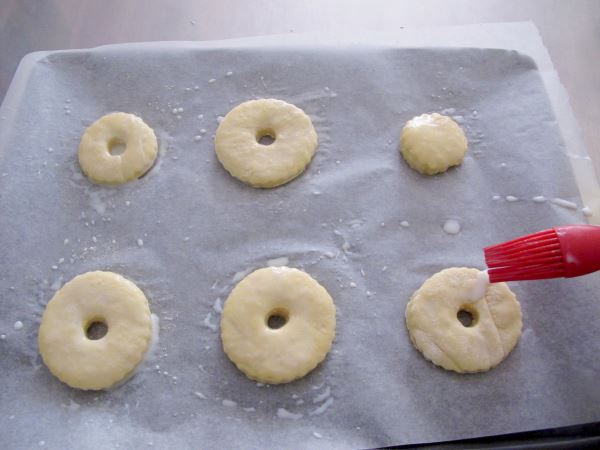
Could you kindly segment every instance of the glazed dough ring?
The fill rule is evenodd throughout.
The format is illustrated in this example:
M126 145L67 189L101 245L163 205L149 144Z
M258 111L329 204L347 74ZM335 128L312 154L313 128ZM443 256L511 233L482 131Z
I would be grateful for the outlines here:
M401 132L401 153L410 166L423 174L432 175L445 171L452 166L459 165L463 160L468 146L466 137L460 126L450 118L436 113L431 114L423 114L408 121Z
M132 114L116 112L104 116L96 121L86 129L81 139L79 149L79 162L83 171L92 181L102 184L121 184L139 178L151 168L157 156L157 140L153 130L140 118ZM110 149L117 144L125 145L125 151L119 155L112 155Z
M513 349L520 337L522 328L522 319L520 306L515 296L505 283L490 284L484 297L473 303L467 300L479 273L478 269L460 268L449 268L437 273L427 280L413 295L406 308L406 322L411 339L416 348L422 352L425 358L446 369L458 372L474 372L487 371L501 362ZM472 313L474 323L469 327L465 327L456 316L461 309Z
M110 272L94 271L77 276L63 286L50 301L45 309L39 331L38 341L41 355L52 374L71 387L87 390L97 390L110 387L127 378L142 360L149 346L152 330L151 315L147 300L142 291L132 282L120 275ZM108 330L105 336L96 340L89 339L85 333L92 322L104 322Z
M330 349L335 335L335 307L332 299L326 290L308 274L296 269L285 267L270 267L257 270L249 275L237 284L224 304L221 322L221 335L224 351L234 364L251 379L268 384L286 383L302 377L312 370L323 360ZM268 318L275 314L288 320L281 328L275 329L269 327Z
M255 187L267 188L274 187L287 183L302 173L314 155L318 142L317 135L310 118L302 110L291 104L275 99L259 99L245 102L235 107L227 114L218 127L215 138L215 148L218 159L224 167L231 175L245 183ZM269 136L275 140L271 145L263 145L258 140L265 136Z

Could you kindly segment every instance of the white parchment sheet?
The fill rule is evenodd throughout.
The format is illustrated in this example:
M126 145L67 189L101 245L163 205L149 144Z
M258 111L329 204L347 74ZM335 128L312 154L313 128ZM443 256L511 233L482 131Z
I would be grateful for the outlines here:
M3 107L0 128L0 329L0 440L4 448L144 448L352 448L443 440L599 421L600 277L511 284L523 307L524 334L512 354L492 372L461 376L432 366L412 347L404 323L404 309L412 293L433 273L450 266L483 267L482 246L555 225L583 222L582 211L532 201L532 197L560 198L582 205L549 101L534 61L520 53L505 50L322 46L304 48L182 45L119 46L38 55L22 70ZM44 306L61 285L79 273L99 269L117 271L141 286L160 320L160 341L156 352L127 384L110 392L80 392L63 385L48 372L37 352L37 331ZM337 338L325 362L304 379L282 386L263 386L247 380L222 353L219 335L220 306L243 272L267 265L269 259L282 257L319 280L333 297L337 308ZM244 100L280 97L308 112L321 140L315 158L302 176L277 190L255 190L236 181L223 170L214 155L213 140L219 117ZM94 186L80 173L76 148L84 128L111 110L137 113L156 131L161 145L158 163L142 180L114 188ZM463 165L436 177L423 177L409 168L398 153L399 133L406 120L434 110L453 116L465 129L471 147ZM450 217L462 225L456 236L445 234L441 226Z

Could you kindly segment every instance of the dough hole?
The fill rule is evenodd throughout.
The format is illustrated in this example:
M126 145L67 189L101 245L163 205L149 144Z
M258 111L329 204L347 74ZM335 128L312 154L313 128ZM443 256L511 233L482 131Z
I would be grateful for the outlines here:
M465 327L472 327L476 325L478 320L478 316L477 311L467 306L463 306L457 313L457 318L461 323Z
M282 309L276 309L269 313L266 320L267 326L271 329L276 330L281 328L286 325L289 319L288 312Z
M86 335L88 339L93 340L98 340L103 338L108 332L108 326L103 319L94 319L86 328Z
M276 136L275 132L272 130L265 130L258 132L256 138L258 143L265 146L269 146L275 142Z
M117 156L121 155L125 152L126 148L126 145L124 141L116 138L111 140L108 144L108 148L109 152L112 156Z

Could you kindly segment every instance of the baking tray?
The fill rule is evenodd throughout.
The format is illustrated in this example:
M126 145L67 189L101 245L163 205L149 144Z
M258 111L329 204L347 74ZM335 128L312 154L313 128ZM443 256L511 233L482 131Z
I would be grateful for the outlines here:
M122 446L263 448L268 447L346 448L439 441L599 421L597 384L600 317L594 296L600 286L598 277L513 284L524 313L524 333L516 349L499 367L485 374L459 375L434 367L413 349L404 326L404 309L413 291L433 273L450 266L483 266L482 246L550 226L584 221L580 200L554 114L534 61L520 52L491 49L442 49L326 45L303 48L181 44L167 45L124 45L87 50L33 54L23 63L2 107L0 130L1 291L0 316L0 374L9 388L1 392L0 430L5 447L93 448ZM37 353L37 330L43 308L56 289L76 274L95 269L114 270L132 279L145 291L161 325L158 351L127 384L109 392L78 392L52 378ZM263 386L247 380L223 355L218 334L219 307L239 277L275 258L287 258L289 265L306 270L323 284L334 298L338 312L337 338L326 362L304 379L284 386ZM318 154L302 177L278 189L256 190L238 183L221 168L214 154L212 139L220 117L243 100L273 96L294 103L311 115L320 139ZM156 130L161 145L158 163L142 180L115 188L95 186L82 176L77 163L77 145L84 128L106 112L135 112ZM471 148L462 166L437 177L422 177L405 165L397 149L401 126L410 118L427 110L450 114L465 128ZM530 200L538 195L574 202L577 210ZM453 237L441 229L448 217L460 221L462 232Z

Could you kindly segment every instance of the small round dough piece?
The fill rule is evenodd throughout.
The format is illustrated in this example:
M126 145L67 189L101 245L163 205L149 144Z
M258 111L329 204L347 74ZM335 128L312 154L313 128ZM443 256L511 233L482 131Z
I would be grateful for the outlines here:
M151 315L147 300L142 291L132 282L117 273L94 271L77 276L63 286L54 296L47 305L43 315L38 337L40 353L50 372L70 387L87 390L96 390L108 388L127 378L143 359L148 349L152 332ZM88 327L94 322L103 322L107 327L107 332L102 338L94 340L88 338L86 334Z
M460 126L450 118L436 113L431 114L423 114L408 121L401 132L400 149L404 158L412 168L426 175L432 175L443 172L452 166L458 165L462 162L468 147L466 136Z
M406 323L412 341L416 348L421 351L426 359L443 368L461 373L486 371L494 367L507 357L518 341L522 331L522 317L519 302L505 283L497 283L489 285L484 297L474 302L468 298L477 282L479 270L467 268L449 268L437 273L427 280L413 295L406 308ZM456 316L461 309L472 314L473 321L469 327L464 326Z
M275 187L289 182L303 172L315 153L318 143L318 137L310 118L298 107L277 99L260 99L245 102L235 107L224 117L217 130L215 137L215 151L220 162L232 176L253 187L266 188ZM269 145L263 145L258 141L265 136L270 136L274 141Z
M224 351L233 363L250 378L263 383L274 384L285 383L302 377L312 370L323 360L330 349L335 335L335 307L332 299L326 290L308 274L296 269L285 267L269 267L254 271L237 284L224 304L221 322L221 335ZM288 320L281 328L270 328L268 324L269 316L278 315Z
M121 112L115 112L102 117L87 128L81 139L79 149L79 163L84 173L93 181L100 184L121 184L139 178L152 167L157 156L157 139L152 129L140 118L134 115ZM121 154L111 154L111 149L116 145L124 145L126 150Z

